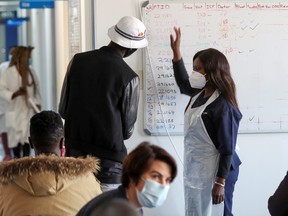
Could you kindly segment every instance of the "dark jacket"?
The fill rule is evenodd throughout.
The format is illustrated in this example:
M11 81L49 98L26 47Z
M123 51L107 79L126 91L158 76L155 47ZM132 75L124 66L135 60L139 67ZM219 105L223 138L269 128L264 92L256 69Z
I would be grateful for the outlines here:
M100 206L106 202L108 202L116 198L117 199L123 199L129 201L126 195L126 193L125 189L122 185L117 188L118 189L108 191L101 194L90 201L78 212L76 216L89 216L96 208ZM143 213L142 209L143 208L139 209L139 214L142 215L143 215Z
M104 159L121 162L127 154L127 150L124 144L124 139L128 139L132 134L137 115L137 110L139 98L139 78L135 72L127 65L116 49L107 46L99 49L82 53L76 54L70 64L63 84L59 108L59 112L65 120L65 138L67 148L73 148L86 153Z
M288 200L288 192L287 194L288 188L288 171L286 175L279 185L274 194L270 197L269 196L268 204L268 208L271 215L272 216L284 216L288 215L288 204L287 206Z

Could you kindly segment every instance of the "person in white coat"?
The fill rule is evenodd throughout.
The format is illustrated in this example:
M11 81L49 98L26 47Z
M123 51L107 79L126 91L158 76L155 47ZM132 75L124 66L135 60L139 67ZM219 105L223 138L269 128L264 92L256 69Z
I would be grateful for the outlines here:
M10 150L8 147L8 142L7 133L5 127L5 115L4 115L6 108L6 101L0 98L0 127L1 139L5 155L3 161L6 161L11 159L11 155ZM8 69L13 53L15 50L16 46L12 46L9 51L9 57L8 61L2 62L0 65L0 76Z
M29 120L36 112L32 104L36 105L38 109L41 109L41 102L40 91L37 76L31 67L29 67L29 60L33 47L18 46L15 50L8 68L2 75L0 79L0 97L7 102L5 117L5 126L8 133L8 147L13 149L14 158L19 158L23 156L30 156L30 147L28 142L29 128Z
M196 52L193 58L193 71L188 74L180 50L180 43L181 33L180 28L174 27L175 35L171 34L170 39L173 56L172 60L175 79L181 93L191 97L184 114L184 167L183 171L185 202L185 216L233 216L232 210L233 194L238 177L241 161L236 152L236 143L239 125L242 115L239 109L236 94L236 87L231 75L229 62L223 53L216 49L210 48Z

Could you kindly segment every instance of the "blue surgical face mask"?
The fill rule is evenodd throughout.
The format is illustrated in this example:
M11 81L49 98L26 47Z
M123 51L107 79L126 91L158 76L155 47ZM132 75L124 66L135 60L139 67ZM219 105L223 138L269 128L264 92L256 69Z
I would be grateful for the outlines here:
M29 60L29 65L32 65L32 58L29 58L28 62Z
M12 57L13 56L9 54L8 57L8 61L11 61Z
M146 207L151 208L157 207L162 205L166 199L167 195L169 191L170 186L168 185L163 185L155 181L151 180L146 180L143 187L142 191L139 192L136 187L136 192L138 200L141 205L142 206Z

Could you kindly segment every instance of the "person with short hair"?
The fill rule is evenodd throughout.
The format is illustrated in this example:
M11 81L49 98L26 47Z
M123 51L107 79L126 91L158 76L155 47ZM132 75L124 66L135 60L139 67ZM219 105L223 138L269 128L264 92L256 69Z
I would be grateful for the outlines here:
M100 185L94 175L99 169L99 161L93 157L81 158L70 158L62 157L65 155L64 132L63 122L59 114L52 111L43 111L31 117L30 124L30 136L29 138L30 144L35 150L36 157L25 157L0 163L0 216L42 215L53 216L57 215L66 216L74 215L90 200L101 193Z
M94 209L90 216L140 216L140 215L135 206L131 203L126 200L117 198L110 200L102 204L98 207Z
M131 137L137 117L137 112L139 99L140 85L139 77L122 58L128 57L138 49L146 47L148 43L146 39L146 29L143 23L138 19L132 16L124 16L119 20L117 24L108 29L108 35L111 40L108 46L104 46L99 49L76 54L70 62L67 71L62 88L61 97L59 105L59 112L65 121L65 137L67 148L67 156L79 157L80 156L92 155L98 157L101 161L101 170L97 176L101 183L102 192L104 191L117 188L121 182L121 177L122 163L127 154L127 150L124 141Z
M94 209L113 199L117 198L127 200L137 208L140 215L143 215L142 207L153 208L161 206L164 202L168 194L170 185L177 175L177 166L174 158L164 149L156 145L153 145L148 142L143 142L128 154L123 163L122 177L121 178L122 185L117 189L105 192L89 202L78 212L77 216L90 216Z

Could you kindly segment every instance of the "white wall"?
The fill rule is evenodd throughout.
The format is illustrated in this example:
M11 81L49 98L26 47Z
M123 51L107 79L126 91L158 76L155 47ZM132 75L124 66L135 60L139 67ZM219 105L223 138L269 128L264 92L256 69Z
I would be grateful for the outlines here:
M288 165L288 157L287 159L288 146L287 142L288 134L281 134L240 134L238 137L238 143L240 147L239 155L243 163L240 168L240 174L235 193L235 215L256 216L264 216L269 215L267 208L267 201L270 195L272 195L287 171Z
M240 149L238 152L242 162L240 168L240 172L234 195L234 216L268 216L267 201L270 195L272 195L278 185L286 173L288 166L288 159L287 155L288 149L287 138L288 140L288 134L277 134L239 134L238 139L238 144ZM148 140L165 148L177 159L179 173L175 181L172 186L168 199L162 207L147 211L146 216L156 216L160 215L171 216L180 216L184 215L184 206L183 183L182 173L183 169L182 165L183 157L183 136L172 136L171 140L165 136L147 136L143 131L143 98L140 98L140 104L137 122L135 130L131 138L126 143L129 150L144 140ZM175 146L176 150L172 147Z
M239 134L238 139L238 144L240 148L239 154L243 163L240 168L240 174L234 196L234 216L264 216L269 215L267 208L267 202L268 198L274 191L284 176L288 166L288 158L286 155L288 151L288 134ZM141 90L141 95L138 113L138 117L134 132L132 136L126 143L129 151L144 140L160 145L169 151L177 160L179 173L172 186L168 199L162 207L153 210L145 209L145 216L156 216L160 215L171 216L180 216L184 215L184 206L183 183L182 173L183 169L183 136L149 136L144 133L143 128L143 93ZM139 2L136 0L123 0L119 1L111 0L95 0L96 40L96 49L109 43L109 39L107 33L107 29L118 21L123 15L132 15L139 18ZM138 49L137 53L126 59L128 64L142 77L142 51Z

